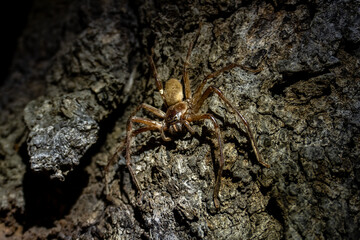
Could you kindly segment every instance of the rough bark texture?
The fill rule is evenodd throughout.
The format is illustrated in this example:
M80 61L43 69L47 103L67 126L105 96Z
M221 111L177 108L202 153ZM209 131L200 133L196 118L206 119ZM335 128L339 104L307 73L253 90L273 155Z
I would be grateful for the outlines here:
M282 239L359 239L360 213L360 131L360 61L360 1L221 1L178 2L164 1L49 1L35 0L27 26L20 39L10 75L1 88L0 117L0 239ZM157 132L147 132L138 136L133 144L132 164L144 193L142 201L137 203L135 189L122 156L110 169L107 194L104 170L108 160L124 137L128 117L138 104L144 102L165 110L151 74L146 54L154 47L154 58L160 79L181 78L183 65L189 44L194 40L200 22L202 31L191 55L189 73L193 90L207 74L233 62L261 71L257 73L236 68L209 81L208 85L218 86L250 122L264 160L271 166L268 170L258 164L242 124L217 96L209 97L201 111L214 114L221 126L226 162L220 190L220 210L215 209L212 196L218 161L218 151L212 124L206 121L195 125L196 134L176 137L170 142L163 142ZM139 116L155 117L143 111Z

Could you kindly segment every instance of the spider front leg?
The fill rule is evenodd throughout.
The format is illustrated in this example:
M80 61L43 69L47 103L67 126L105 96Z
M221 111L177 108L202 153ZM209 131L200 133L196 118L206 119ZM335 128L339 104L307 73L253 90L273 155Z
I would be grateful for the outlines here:
M211 120L215 129L216 134L219 147L220 154L219 163L219 167L218 172L216 178L213 195L214 202L215 206L218 209L220 207L220 203L218 198L221 181L222 174L225 161L224 160L223 149L223 145L219 126L214 116L210 114L204 114L200 115L190 115L187 120L190 122L194 121L198 121L207 119Z
M124 138L116 149L114 153L110 159L109 159L107 164L105 168L105 192L107 196L109 193L109 188L108 183L109 185L109 180L108 175L110 167L114 164L119 156L123 151L125 147L126 142L126 138ZM144 127L134 130L132 133L132 137L134 137L139 134L147 131L158 130L157 128L149 126L145 127Z
M230 102L223 94L219 89L213 86L209 86L205 91L202 96L198 99L194 99L195 104L193 108L194 112L198 112L200 108L204 102L209 96L210 94L214 92L232 109L240 118L245 126L247 134L250 139L251 144L255 154L258 162L262 165L268 168L270 167L267 163L263 162L256 143L254 138L250 127L247 121L243 116Z
M239 68L255 73L262 71L258 69L254 70L239 64L235 63L232 63L228 65L206 76L201 82L195 91L194 95L194 99L199 100L201 96L202 91L204 87L208 80L216 77L220 75L221 73L229 71L234 68L237 67L241 67ZM195 102L197 101L192 101Z
M163 126L160 122L144 118L141 118L134 116L128 120L127 128L126 141L126 164L133 180L139 193L139 198L141 198L142 194L141 186L140 185L136 177L136 175L132 168L131 157L131 142L133 137L139 133L142 132L150 130L157 130L162 131L163 127ZM149 127L141 128L137 130L133 130L133 123L140 123L144 124L149 125Z
M105 173L106 175L109 171L110 167L114 164L116 160L124 149L125 148L126 138L124 138L118 146L115 151L111 158L108 161L108 163L105 168ZM159 128L147 126L149 127L144 127L137 129L132 132L132 137L134 137L139 134L147 131L158 130L158 129Z
M166 107L167 107L167 104L166 99L164 93L163 85L162 83L158 78L158 76L155 64L152 57L154 53L154 49L152 47L151 52L152 52L150 57L149 55L149 59L150 65L152 69L154 80L155 78L156 85L161 96Z
M188 76L187 69L188 65L190 65L189 61L192 50L200 34L200 32L202 24L200 22L200 25L198 31L197 31L195 39L190 43L187 54L184 64L183 73L183 78L185 89L185 98L187 99L191 99L192 97L192 95L190 85L190 81Z
M126 153L126 164L129 170L131 176L134 182L139 193L139 197L141 197L142 193L140 185L133 170L131 166L132 165L131 160L131 141L134 136L142 132L150 130L157 130L163 133L164 127L162 123L157 121L144 118L136 117L135 114L142 109L146 109L159 117L163 119L165 118L165 113L158 109L147 104L143 103L137 107L131 115L127 122L126 137L125 143ZM137 130L133 130L133 123L140 123L148 126L141 128Z

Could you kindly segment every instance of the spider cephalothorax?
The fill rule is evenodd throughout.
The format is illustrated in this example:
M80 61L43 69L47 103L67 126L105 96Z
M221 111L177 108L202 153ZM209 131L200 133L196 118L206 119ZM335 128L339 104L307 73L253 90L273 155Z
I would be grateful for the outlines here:
M241 114L223 94L219 89L213 86L209 86L203 91L204 86L209 79L214 78L223 72L228 71L235 67L240 67L249 71L249 69L237 64L233 63L217 71L212 73L205 77L196 89L193 96L190 87L190 82L187 71L187 67L193 46L200 33L200 28L194 42L189 46L183 71L183 81L185 88L185 92L179 80L172 78L167 81L165 85L165 91L161 82L158 78L156 68L152 56L149 57L151 66L157 87L167 109L166 113L150 105L143 103L134 110L127 122L127 129L125 143L126 159L126 163L133 180L140 194L141 194L141 188L136 176L131 167L131 142L132 138L140 133L147 131L156 130L160 132L161 136L164 141L170 141L172 135L185 130L194 133L190 123L207 119L211 121L214 127L218 143L219 150L219 167L213 194L215 207L219 208L219 202L218 197L224 163L223 146L219 126L214 116L208 113L199 113L200 108L211 93L215 93L224 101L226 105L231 108L244 124L258 162L265 167L270 166L262 161L258 148L249 125L245 118ZM147 110L163 120L159 121L134 116L142 109ZM121 145L113 156L111 163L117 157L118 153L122 151L123 147ZM146 126L133 130L133 123L140 123Z
M187 111L189 107L188 103L183 100L183 89L181 84L179 80L172 78L166 82L164 94L168 108L166 112L165 119L165 128L169 129L170 134L174 134L183 130L183 122Z

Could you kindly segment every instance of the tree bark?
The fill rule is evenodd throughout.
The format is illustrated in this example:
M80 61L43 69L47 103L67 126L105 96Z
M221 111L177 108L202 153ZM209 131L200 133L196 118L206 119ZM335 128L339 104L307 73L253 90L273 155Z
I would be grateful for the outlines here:
M1 87L0 118L0 219L0 239L293 239L358 239L360 235L360 165L359 161L360 145L360 79L359 16L360 6L357 1L222 1L177 2L167 1L47 1L35 0L25 29L19 41L9 76ZM200 34L191 54L188 69L192 92L207 75L231 63L243 65L209 80L206 86L217 86L248 120L264 160L271 168L266 168L258 163L243 124L216 94L206 100L200 112L213 114L220 125L224 148L225 163L220 190L220 209L214 207L213 194L218 165L219 151L213 124L209 121L193 123L194 132L172 137L170 142L163 141L157 131L138 134L132 144L132 165L144 194L138 202L136 188L129 174L122 151L106 175L105 166L126 135L126 123L133 110L142 102L166 111L152 75L148 57L152 51L159 78L163 83L172 77L182 81L183 68L189 45L193 42L200 27ZM144 111L137 115L160 120Z

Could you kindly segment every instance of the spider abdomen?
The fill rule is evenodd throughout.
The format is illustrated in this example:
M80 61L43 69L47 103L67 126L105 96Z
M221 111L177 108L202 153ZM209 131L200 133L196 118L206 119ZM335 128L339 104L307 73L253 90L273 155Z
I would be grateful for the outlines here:
M183 89L181 84L178 79L172 78L167 81L165 85L165 90L164 94L165 94L166 103L170 106L174 105L181 102L183 99Z

